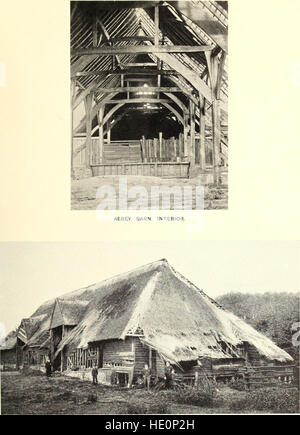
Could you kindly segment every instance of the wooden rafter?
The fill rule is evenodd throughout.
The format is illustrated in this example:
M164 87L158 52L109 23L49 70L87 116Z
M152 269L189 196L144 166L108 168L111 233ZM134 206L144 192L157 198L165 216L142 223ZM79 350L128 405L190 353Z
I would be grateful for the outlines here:
M197 45L193 46L181 45L137 45L133 46L128 45L124 46L104 46L85 48L74 49L70 52L72 56L87 56L91 55L102 56L112 55L127 54L138 54L161 53L193 53L211 51L214 47L210 45Z
M152 104L157 103L163 103L168 102L170 101L166 99L146 98L127 98L125 99L111 100L106 103L107 104L117 104L121 103L128 104L150 103Z
M95 92L104 93L111 93L118 92L116 93L133 92L152 92L150 93L159 92L177 92L181 93L182 92L180 88L178 87L157 87L150 86L144 87L138 86L134 87L128 86L130 87L126 87L104 88L95 88Z
M155 76L159 75L166 76L175 75L179 75L178 71L172 70L148 70L140 69L134 68L136 69L130 69L128 68L128 64L122 64L127 67L127 69L121 70L101 70L81 71L77 72L73 77L77 77L93 75L100 75L105 74L106 76L109 75L138 75L140 74L146 76ZM157 65L153 63L153 67ZM138 65L136 64L132 64L133 66Z

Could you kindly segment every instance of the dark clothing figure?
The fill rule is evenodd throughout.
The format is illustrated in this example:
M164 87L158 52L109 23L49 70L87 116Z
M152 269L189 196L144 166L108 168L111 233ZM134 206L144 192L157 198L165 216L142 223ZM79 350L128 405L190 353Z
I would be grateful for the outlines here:
M142 375L140 375L137 377L136 384L137 388L141 388L143 387L145 383L144 384L144 379Z
M97 378L98 374L98 370L95 366L92 370L93 385L94 384L98 384L98 380Z
M165 367L165 386L166 388L170 388L172 387L173 373L173 369L170 365Z
M246 368L246 371L244 377L245 382L248 389L249 391L250 389L250 373L249 368Z
M45 365L46 371L46 376L49 377L51 376L51 364L48 360Z
M149 391L150 387L151 375L151 369L147 367L143 369L144 380L144 384L148 391Z

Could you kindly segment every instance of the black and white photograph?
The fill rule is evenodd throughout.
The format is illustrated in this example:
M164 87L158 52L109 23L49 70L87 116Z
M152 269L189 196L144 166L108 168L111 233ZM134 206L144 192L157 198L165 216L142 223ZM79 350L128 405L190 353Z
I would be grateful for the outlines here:
M73 210L91 210L101 207L102 190L111 187L118 198L124 182L129 189L140 188L129 196L127 207L147 209L155 207L159 209L228 209L228 76L227 71L228 37L228 1L72 1L70 13L72 143L71 160L72 195L71 206ZM166 188L176 190L177 194L170 204L164 205L160 203L160 194L166 195ZM111 210L122 209L121 203L108 200L104 207ZM183 190L188 186L191 190L192 202L184 204ZM143 189L148 199L138 206L135 200ZM195 191L197 186L202 186L203 201L197 203ZM153 195L157 201L153 207Z
M17 0L3 3L0 16L0 289L0 414L5 416L50 415L94 415L97 430L140 432L184 430L195 434L203 430L203 417L230 415L300 415L300 241L299 168L300 71L299 30L300 2L276 0L133 0Z
M299 304L299 243L289 242L214 241L165 243L148 241L129 244L125 242L55 243L0 243L1 281L0 287L7 304L3 320L1 353L1 405L3 414L103 414L107 415L162 414L283 413L299 413L299 355L300 333Z

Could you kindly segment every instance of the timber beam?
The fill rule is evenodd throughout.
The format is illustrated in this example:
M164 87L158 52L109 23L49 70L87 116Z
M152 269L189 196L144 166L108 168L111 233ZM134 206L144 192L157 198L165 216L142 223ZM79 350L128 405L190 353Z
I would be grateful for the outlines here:
M110 38L110 41L113 43L123 41L143 41L141 42L148 41L154 41L154 37L148 36L144 36L134 35L132 36L114 37Z
M104 46L85 48L73 49L71 52L71 56L88 56L92 55L103 56L111 55L128 54L138 54L161 53L193 53L210 51L215 47L211 45L197 45L193 46L181 45L138 45L136 46Z
M107 101L106 104L121 104L119 103L126 104L130 104L149 103L153 104L156 103L168 103L171 101L167 99L147 98L127 98L125 99L120 99Z
M80 71L74 74L73 77L77 77L93 75L100 75L104 74L105 76L112 75L137 75L141 74L147 76L151 76L164 75L164 76L177 75L175 76L181 75L175 70L146 70L142 68L138 69L127 69L129 68L122 70L98 70L84 71ZM124 64L124 66L128 67L128 64ZM136 64L131 64L134 65L138 65Z
M178 87L160 87L142 86L132 87L127 87L105 88L95 88L94 90L97 94L97 92L102 93L111 93L118 92L116 93L135 92L143 92L147 93L162 92L177 92L182 93L182 90Z

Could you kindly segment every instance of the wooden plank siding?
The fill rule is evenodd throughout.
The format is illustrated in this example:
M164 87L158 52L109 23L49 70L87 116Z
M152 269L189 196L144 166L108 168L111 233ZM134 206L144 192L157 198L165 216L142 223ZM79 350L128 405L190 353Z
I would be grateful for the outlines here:
M189 178L190 172L190 163L182 162L163 162L159 163L125 163L113 164L91 165L93 176L116 175L123 175L150 176L172 178Z
M129 337L124 340L114 340L103 343L103 367L109 367L114 368L123 366L127 367L132 367L135 363L133 343L133 338Z
M71 352L65 354L65 360L64 369L87 369L91 368L96 364L99 369L104 373L106 382L110 382L112 372L131 373L133 377L137 377L138 375L142 374L145 364L150 365L154 376L164 377L165 368L164 362L160 355L153 349L151 353L151 363L149 359L150 352L148 346L143 344L138 337L126 337L126 340L112 340L91 344L88 349L77 349Z
M143 371L145 364L149 364L149 347L141 343L140 339L137 337L133 337L133 339L135 343L135 360L134 375L138 375L143 373Z
M2 350L0 351L1 363L1 370L15 370L17 367L16 348L12 348L14 349L8 349Z

